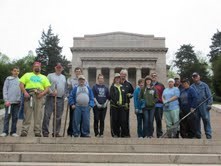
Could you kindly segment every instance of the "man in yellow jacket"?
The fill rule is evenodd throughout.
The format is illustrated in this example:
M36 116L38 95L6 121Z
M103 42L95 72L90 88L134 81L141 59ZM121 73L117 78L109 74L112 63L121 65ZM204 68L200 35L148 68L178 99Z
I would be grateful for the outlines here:
M23 122L22 130L21 133L21 137L26 137L30 126L32 117L32 113L34 113L34 129L35 137L41 137L41 124L42 114L43 102L43 98L47 93L49 89L50 85L48 78L40 73L41 71L41 63L39 62L34 62L33 67L33 72L30 72L23 75L20 79L20 88L24 95L24 112L25 116Z

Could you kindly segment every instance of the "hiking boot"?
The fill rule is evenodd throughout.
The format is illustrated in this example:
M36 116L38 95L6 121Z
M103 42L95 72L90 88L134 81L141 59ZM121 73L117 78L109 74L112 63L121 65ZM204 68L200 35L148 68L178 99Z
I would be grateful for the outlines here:
M58 133L56 133L55 137L63 137ZM52 133L52 137L54 137L54 133Z
M43 137L49 137L49 134L47 133L43 133Z
M35 133L35 137L41 137L41 134L39 133Z
M23 137L27 137L27 132L23 131L22 131L20 136Z

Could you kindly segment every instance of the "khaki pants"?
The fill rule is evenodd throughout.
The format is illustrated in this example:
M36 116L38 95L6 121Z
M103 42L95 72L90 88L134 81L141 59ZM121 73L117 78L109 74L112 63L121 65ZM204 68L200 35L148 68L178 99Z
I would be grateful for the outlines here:
M37 98L36 94L33 94L32 107L31 107L30 103L30 99L25 99L24 104L24 117L22 129L22 132L24 132L28 133L32 118L32 113L34 116L34 133L37 134L41 133L41 121L42 117L43 103L43 97L39 99Z

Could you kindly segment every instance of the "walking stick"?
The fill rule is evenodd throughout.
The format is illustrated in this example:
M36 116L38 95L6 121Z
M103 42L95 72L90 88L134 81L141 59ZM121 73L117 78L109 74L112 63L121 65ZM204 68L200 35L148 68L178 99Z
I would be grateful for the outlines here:
M161 137L162 138L163 138L169 133L173 131L177 131L177 129L181 121L182 121L197 110L200 106L210 99L214 94L214 92L212 95L207 98L202 102L192 111L191 111L178 121L174 123L175 124L171 126L171 128L166 131Z
M64 127L63 134L63 138L65 136L66 128L67 119L69 110L68 100L67 102L67 105L65 119Z
M57 108L57 94L54 96L54 136L55 138L57 133L56 132L56 122ZM57 93L57 85L55 85L55 89L56 93Z

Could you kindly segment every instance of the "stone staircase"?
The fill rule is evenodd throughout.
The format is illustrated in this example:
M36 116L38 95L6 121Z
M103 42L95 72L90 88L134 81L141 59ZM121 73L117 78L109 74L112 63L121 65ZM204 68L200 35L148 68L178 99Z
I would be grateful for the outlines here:
M221 140L215 140L173 139L147 139L127 138L123 139L117 138L108 138L104 139L100 138L31 138L4 138L0 139L0 162L32 162L55 163L119 163L160 164L221 164Z
M0 165L40 165L48 166L55 165L74 165L84 166L88 165L93 166L106 165L104 166L115 165L120 166L127 165L131 166L134 165L138 166L149 165L180 165L221 165L221 128L220 121L221 113L218 111L212 111L211 115L213 131L213 139L211 140L201 139L166 139L162 138L142 139L136 138L136 120L135 116L132 112L130 116L131 126L131 138L111 138L109 131L109 115L107 114L105 133L104 138L97 138L93 136L93 129L91 132L91 138L73 138L69 137L53 138L52 137L46 138L38 138L34 137L30 134L28 137L24 138L21 137L17 138L10 137L0 138ZM18 128L20 129L21 123L19 121ZM93 119L91 119L91 130L92 127Z

